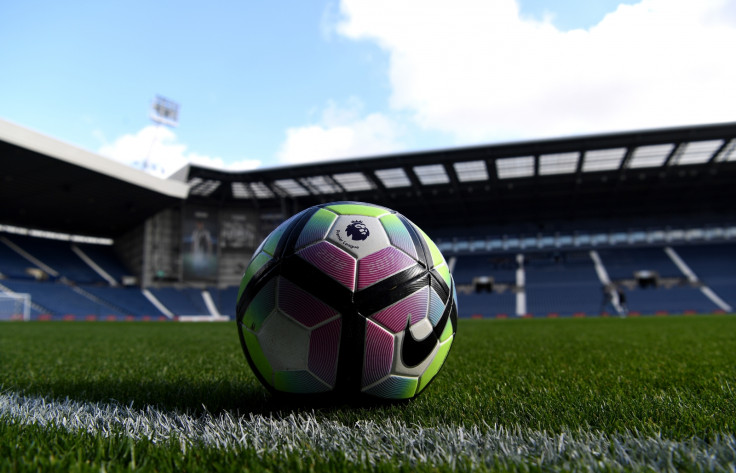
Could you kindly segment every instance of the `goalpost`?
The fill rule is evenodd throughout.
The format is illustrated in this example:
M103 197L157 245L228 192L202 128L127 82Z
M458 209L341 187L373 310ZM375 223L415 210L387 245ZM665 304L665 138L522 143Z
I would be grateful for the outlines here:
M31 304L31 295L23 293L8 293L0 292L0 321L15 320L22 320L26 321L30 320Z

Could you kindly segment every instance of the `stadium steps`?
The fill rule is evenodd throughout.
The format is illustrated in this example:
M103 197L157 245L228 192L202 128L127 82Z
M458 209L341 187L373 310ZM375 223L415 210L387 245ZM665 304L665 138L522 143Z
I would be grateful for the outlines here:
M72 250L72 245L69 241L50 239L25 235L13 235L7 239L15 246L16 251L21 251L26 258L33 262L53 277L65 278L76 283L104 283L108 282L96 272L81 258Z
M589 252L590 257L594 264L595 270L602 288L602 291L606 291L600 296L603 298L607 292L610 302L614 309L619 315L623 315L627 308L627 306L622 306L618 290L611 290L611 280L607 270L596 249ZM605 300L601 303L600 311L602 312L607 309Z
M105 285L87 285L82 287L86 291L116 307L121 308L126 315L141 316L155 316L166 315L172 318L144 296L143 291L138 287L124 287L118 286L114 287Z
M208 290L217 306L219 313L225 315L232 317L236 316L237 297L239 289L238 285L221 288L209 287Z
M80 248L76 245L72 244L70 249L96 273L110 284L110 286L118 286L118 282Z
M142 295L161 312L169 318L171 319L175 317L175 314L168 309L155 295L150 292L151 291L145 288L141 290Z
M217 317L221 316L217 307L209 291L205 289L202 292L202 298L208 311L210 315Z
M516 294L510 291L505 292L458 294L458 305L459 317L464 318L482 317L483 318L492 318L504 315L512 317L516 315Z
M5 236L0 236L0 242L4 243L6 247L12 250L17 255L23 259L21 261L14 257L14 265L16 268L25 266L24 270L17 275L13 274L13 276L24 277L29 277L25 270L28 266L18 262L25 261L31 263L35 269L40 269L49 276L58 277L59 273L54 269L48 266L23 249Z
M703 294L723 311L730 312L734 309L726 302L711 288L701 282L695 273L673 248L668 246L664 250L666 254L670 257L673 262L688 279L693 286L698 286Z
M664 314L711 313L719 308L697 288L686 286L668 288L637 288L625 291L627 296L628 306L630 313L649 314Z
M203 315L213 316L207 308L200 289L190 288L160 287L158 288L148 288L149 292L164 306L173 314L178 316Z
M77 243L76 246L106 273L119 283L123 283L124 279L132 276L130 270L124 266L111 246L85 243Z
M72 285L68 286L76 293L84 297L92 302L101 306L109 309L116 312L127 315L134 315L128 313L128 311L124 308L114 304L91 293L78 286ZM82 315L81 313L76 315Z

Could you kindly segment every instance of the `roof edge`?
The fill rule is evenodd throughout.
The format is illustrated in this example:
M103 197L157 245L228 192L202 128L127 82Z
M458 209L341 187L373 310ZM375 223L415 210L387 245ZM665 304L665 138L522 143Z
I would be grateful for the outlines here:
M0 118L0 140L86 169L136 185L143 188L175 198L184 199L188 196L189 187L185 183L159 178L103 156L66 143Z

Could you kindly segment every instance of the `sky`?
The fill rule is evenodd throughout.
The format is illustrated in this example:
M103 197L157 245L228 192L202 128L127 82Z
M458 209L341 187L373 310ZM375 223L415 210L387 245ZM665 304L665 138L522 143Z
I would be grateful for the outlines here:
M189 162L220 169L245 170L330 160L605 132L736 121L736 2L732 0L352 0L256 0L205 2L181 1L11 1L0 2L0 118L165 178ZM157 94L180 104L178 127L157 126L148 116Z

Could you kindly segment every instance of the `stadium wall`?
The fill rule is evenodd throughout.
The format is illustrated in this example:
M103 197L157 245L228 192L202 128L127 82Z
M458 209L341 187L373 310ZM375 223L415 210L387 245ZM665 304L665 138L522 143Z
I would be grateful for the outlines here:
M115 240L115 249L121 260L144 288L178 284L185 284L198 287L216 286L221 288L238 285L252 254L262 240L283 218L274 219L273 213L262 215L255 211L234 207L206 207L186 204L167 209L146 220L144 224L137 227ZM195 234L210 240L212 261L216 262L214 272L197 272L196 263L192 263ZM208 221L198 227L197 223L204 215L208 215Z

